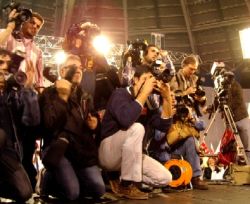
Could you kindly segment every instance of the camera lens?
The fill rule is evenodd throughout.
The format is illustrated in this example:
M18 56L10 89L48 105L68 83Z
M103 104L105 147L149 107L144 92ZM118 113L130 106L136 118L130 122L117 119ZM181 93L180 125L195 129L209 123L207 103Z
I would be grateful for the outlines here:
M26 83L27 79L27 77L25 73L21 71L18 71L14 76L14 78L17 84L21 85L22 86Z

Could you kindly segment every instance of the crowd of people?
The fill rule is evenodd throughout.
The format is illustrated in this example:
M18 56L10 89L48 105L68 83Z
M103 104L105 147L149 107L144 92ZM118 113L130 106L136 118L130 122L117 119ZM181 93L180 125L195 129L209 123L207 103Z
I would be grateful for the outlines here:
M200 132L205 128L195 107L186 100L191 97L198 102L198 108L205 109L205 96L196 96L198 78L195 74L199 65L199 61L195 55L186 56L181 65L181 69L176 73L174 66L166 53L154 45L146 46L140 63L132 68L131 55L127 59L131 69L128 74L119 77L115 69L110 68L104 56L95 51L90 42L93 36L100 33L99 27L89 22L72 25L66 34L63 48L68 53L67 58L60 66L58 79L50 87L44 87L43 80L43 67L42 52L34 42L34 38L45 23L43 17L34 11L30 19L22 23L18 37L12 35L16 25L17 10L13 9L9 15L9 21L6 28L0 30L0 112L1 116L0 129L0 197L8 198L21 202L27 201L35 191L42 196L47 196L51 195L66 200L75 200L90 196L94 199L101 199L106 192L103 174L107 175L112 190L116 195L131 199L149 199L148 193L143 191L142 183L152 187L160 188L165 187L173 180L172 172L164 167L164 163L171 159L172 155L180 155L192 165L192 185L194 189L207 190L209 185L201 179L202 171L200 164L199 149L197 143ZM243 143L246 150L250 152L249 124L247 112L242 104L241 108L244 113L235 114L237 125L244 125ZM38 179L38 173L32 162L38 138L42 145L40 154L44 167ZM171 77L166 81L162 74L167 68ZM182 128L176 134L172 134L172 130L180 124ZM184 107L178 105L177 95L183 102ZM151 70L155 65L160 73ZM158 65L154 63L160 59L162 63ZM232 104L233 110L240 105ZM16 56L22 58L17 63ZM188 130L184 135L184 127Z

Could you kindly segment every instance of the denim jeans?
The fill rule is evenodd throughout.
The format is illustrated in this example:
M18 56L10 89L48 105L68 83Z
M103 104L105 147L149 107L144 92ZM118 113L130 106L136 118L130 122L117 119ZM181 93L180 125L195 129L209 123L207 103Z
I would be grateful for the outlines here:
M173 154L182 155L185 160L189 162L192 168L193 172L193 177L197 177L202 175L202 172L200 164L200 159L196 149L195 140L193 137L188 137L188 138L181 142L177 147L173 149L169 152L166 151L161 153L159 156L159 160L162 162L165 162L171 159L171 154Z
M102 196L105 192L105 185L102 178L101 173L98 167L94 166L78 169L74 169L70 162L67 158L63 157L59 163L59 165L56 169L50 170L46 170L43 180L42 193L46 195L50 194L64 199L71 200L76 200L81 194L85 196L86 195L90 196L94 198L98 198Z

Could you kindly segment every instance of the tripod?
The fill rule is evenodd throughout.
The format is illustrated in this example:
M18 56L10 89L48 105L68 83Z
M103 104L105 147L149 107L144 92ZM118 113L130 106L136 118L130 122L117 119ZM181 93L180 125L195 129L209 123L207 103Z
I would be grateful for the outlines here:
M207 136L208 132L212 125L215 120L216 116L219 112L223 112L224 114L224 118L225 124L229 126L232 131L233 132L236 144L236 162L239 163L244 159L244 162L248 165L250 164L246 155L241 139L236 125L232 115L231 111L229 107L226 103L225 101L219 101L219 104L209 124L204 132L204 136Z

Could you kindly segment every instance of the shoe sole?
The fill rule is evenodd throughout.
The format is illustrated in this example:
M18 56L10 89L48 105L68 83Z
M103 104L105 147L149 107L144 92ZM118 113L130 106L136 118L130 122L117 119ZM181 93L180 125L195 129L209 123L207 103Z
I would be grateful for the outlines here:
M131 196L123 195L123 197L133 200L146 200L150 198L148 196L144 197L135 197Z

